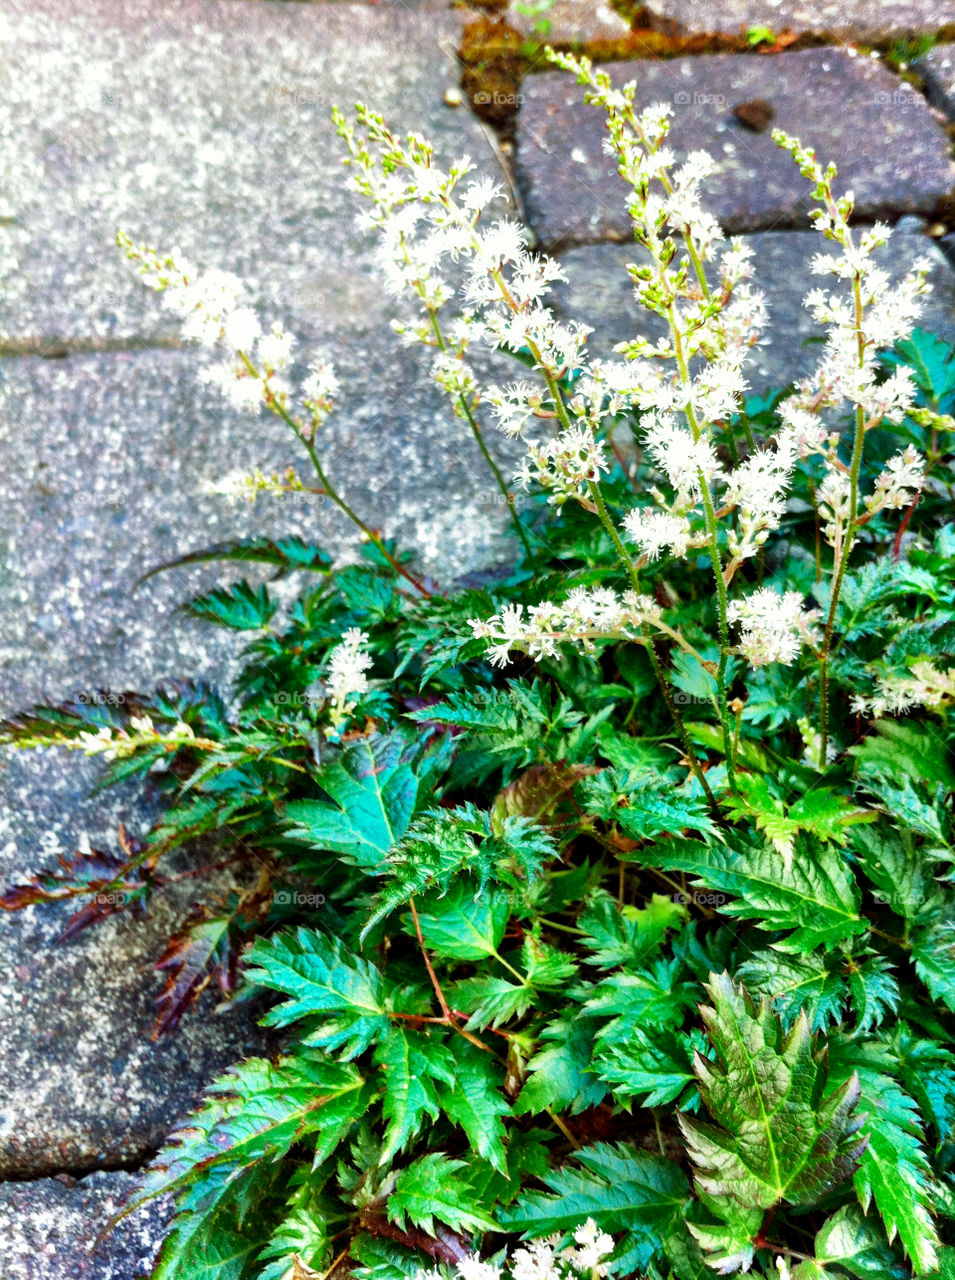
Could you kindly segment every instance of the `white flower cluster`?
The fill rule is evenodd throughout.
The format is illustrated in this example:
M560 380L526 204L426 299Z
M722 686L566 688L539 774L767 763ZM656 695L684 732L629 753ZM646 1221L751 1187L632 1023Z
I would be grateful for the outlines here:
M873 493L865 499L865 507L872 515L884 508L897 510L909 506L926 484L925 459L911 445L904 450L892 457L876 480Z
M917 707L936 709L944 707L955 701L955 670L941 671L931 662L924 660L912 664L907 675L885 675L877 679L877 692L871 697L855 696L852 701L852 711L861 714L871 714L877 716L903 714Z
M94 733L82 732L73 740L63 738L61 745L82 751L87 756L100 755L108 761L132 757L142 746L161 745L171 752L195 741L195 736L190 726L183 722L176 722L166 733L160 733L149 716L131 716L127 728L112 728L104 726Z
M281 493L306 491L307 487L298 477L293 468L289 468L282 476L275 472L268 475L255 468L251 473L233 472L215 481L209 481L201 486L201 492L205 494L224 497L234 504L243 501L254 503L261 493Z
M802 598L795 592L779 593L771 588L762 588L747 596L731 602L728 608L728 622L740 624L741 634L738 650L752 666L757 667L776 662L788 665L793 662L805 641L813 641L812 624L818 616L817 611L804 612Z
M931 265L928 259L920 259L902 279L894 282L874 260L875 251L887 244L892 230L882 222L862 231L856 239L848 223L855 203L851 191L837 199L831 190L836 171L832 164L824 171L813 152L778 130L774 137L794 157L804 175L813 182L822 206L811 213L817 229L838 246L839 253L815 255L811 267L815 274L833 276L852 285L851 301L820 288L810 291L805 300L817 322L827 327L826 342L816 371L800 383L789 404L813 415L849 403L861 412L865 427L877 426L883 419L898 424L914 403L916 389L909 369L899 369L880 383L876 353L909 335L920 314L922 298L931 290L925 279Z
M372 659L367 650L368 635L357 628L350 628L343 634L341 642L331 650L325 686L329 701L329 712L332 725L336 735L353 710L358 700L368 691L369 685L366 673L372 665Z
M532 1241L512 1253L507 1270L504 1263L486 1262L474 1256L460 1260L454 1269L455 1280L500 1280L509 1275L512 1280L576 1280L579 1276L591 1280L600 1280L609 1273L608 1259L614 1247L613 1239L590 1218L573 1232L574 1245L560 1248L561 1236L557 1235L541 1240ZM413 1280L447 1280L438 1267L427 1271L419 1270Z
M548 602L527 608L520 604L507 604L500 613L488 619L470 619L469 624L475 637L490 640L488 655L492 664L504 667L510 660L511 650L515 649L537 659L554 655L560 644L571 643L593 653L596 641L622 638L637 639L641 628L646 622L657 623L660 618L660 609L651 598L629 591L620 596L610 589L576 587L561 603Z
M201 273L175 249L164 258L145 245L136 245L127 234L119 233L117 238L147 285L161 292L163 305L180 319L184 338L222 351L224 358L201 371L200 378L217 389L235 408L256 414L263 406L281 415L288 414L293 389L288 376L296 339L278 321L265 331L254 309L244 303L244 284L234 274L214 269ZM331 408L339 383L327 358L318 355L303 386L303 403L311 419L310 434L314 433Z

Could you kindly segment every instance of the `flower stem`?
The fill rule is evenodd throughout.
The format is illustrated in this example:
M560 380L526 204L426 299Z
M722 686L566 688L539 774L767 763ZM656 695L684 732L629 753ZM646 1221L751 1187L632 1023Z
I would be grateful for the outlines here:
M859 480L863 455L866 424L865 411L861 405L857 405L852 457L849 472L850 493L849 518L844 539L837 553L830 603L823 641L819 655L820 711L820 726L818 767L823 770L826 766L829 731L829 690L830 680L829 661L831 652L836 614L849 555L858 525L857 515ZM857 271L853 283L853 289L859 366L863 368L865 357L865 340L862 328L862 315L863 309L860 277Z

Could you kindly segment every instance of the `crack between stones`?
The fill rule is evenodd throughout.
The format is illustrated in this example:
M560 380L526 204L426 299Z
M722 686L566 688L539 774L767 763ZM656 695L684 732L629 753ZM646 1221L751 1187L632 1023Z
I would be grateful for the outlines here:
M0 338L0 357L14 358L35 357L50 359L61 359L76 355L132 352L162 349L183 349L188 345L177 335L140 338L134 336L118 337L61 338L37 336L28 336L21 338Z
M143 1171L158 1153L160 1147L154 1146L126 1157L107 1158L100 1161L72 1165L52 1166L45 1170L26 1170L21 1173L8 1173L0 1177L0 1185L23 1185L50 1180L60 1180L69 1179L76 1183L99 1172L111 1173L116 1172L138 1173Z

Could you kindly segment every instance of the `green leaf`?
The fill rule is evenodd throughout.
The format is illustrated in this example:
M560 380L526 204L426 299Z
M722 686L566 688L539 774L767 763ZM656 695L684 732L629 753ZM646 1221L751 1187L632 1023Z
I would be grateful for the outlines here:
M687 916L686 908L669 897L655 893L645 908L626 907L621 908L609 894L600 891L592 897L577 923L584 935L580 942L592 953L588 963L605 968L620 966L637 967L656 954L670 929L678 926Z
M432 1152L420 1157L396 1175L394 1188L388 1200L387 1211L389 1220L404 1228L408 1220L431 1235L435 1235L435 1220L446 1224L456 1231L493 1231L497 1229L494 1222L476 1210L474 1191L467 1181L459 1175L466 1162Z
M476 961L495 955L502 940L510 913L507 895L493 891L475 892L474 885L459 879L443 897L432 897L418 906L418 918L426 947L437 956L460 961ZM413 925L407 924L406 930L413 933Z
M902 1082L908 1092L917 1100L921 1113L935 1127L938 1147L947 1139L955 1124L955 1054L935 1041L918 1038L903 1023L896 1027L893 1043Z
M690 828L706 835L715 829L702 797L678 791L671 782L651 771L624 774L612 768L583 781L577 788L577 794L586 812L618 824L627 835L636 840L648 840L664 834L678 833Z
M845 1205L827 1219L816 1235L814 1246L815 1261L822 1267L836 1266L861 1280L886 1280L890 1277L904 1274L895 1261L882 1232L853 1205Z
M278 606L271 598L264 584L255 589L244 579L229 587L217 588L203 595L195 597L181 607L182 611L198 619L236 630L266 629Z
M193 564L223 561L262 563L277 568L279 577L292 570L305 570L328 574L331 567L331 558L320 548L295 535L275 540L264 537L253 537L225 542L177 557L152 568L136 582L137 587L158 573Z
M917 973L928 988L934 998L943 1002L955 1012L955 921L943 917L932 924L914 933L911 940L912 955Z
M775 944L778 949L793 952L810 952L819 947L829 947L865 931L867 925L860 912L860 895L846 860L829 845L819 844L804 836L797 838L795 850L788 861L766 846L748 846L740 839L734 850L722 845L672 839L654 846L644 858L648 865L697 875L694 886L720 890L736 899L719 908L725 915L758 921L764 929L792 931L786 939Z
M826 955L794 956L772 950L763 950L753 953L736 971L740 981L770 998L772 1007L787 1028L793 1025L800 1013L805 1013L813 1032L826 1029L830 1023L838 1023L847 994L845 983L840 973L829 968Z
M275 1161L297 1143L310 1139L317 1163L332 1153L371 1103L373 1091L355 1065L334 1063L315 1051L301 1050L295 1055L279 1059L275 1064L256 1058L246 1060L211 1086L206 1102L181 1129L174 1132L145 1178L143 1200L160 1193L178 1192L192 1182L198 1183L209 1213L229 1194L229 1182L260 1160Z
M625 1233L619 1261L623 1272L646 1268L662 1251L663 1243L674 1230L687 1204L688 1188L683 1172L673 1162L621 1144L599 1144L576 1151L573 1164L550 1172L542 1178L549 1190L523 1192L515 1208L503 1215L506 1228L521 1231L525 1237L538 1238L554 1233L569 1234L591 1217L601 1229L613 1234Z
M815 1055L807 1020L801 1014L788 1035L764 999L758 1008L726 973L712 976L707 988L714 1005L700 1009L717 1057L713 1063L698 1055L695 1064L701 1098L714 1123L707 1123L682 1115L678 1117L695 1171L695 1188L708 1209L732 1230L733 1239L738 1245L737 1218L752 1222L753 1210L765 1211L783 1202L796 1206L812 1206L855 1171L865 1144L858 1136L861 1118L852 1116L859 1094L859 1083L853 1076L826 1094L827 1074L824 1057ZM713 1246L699 1230L690 1226L705 1252Z
M637 1027L621 1041L598 1042L594 1058L594 1067L603 1081L610 1085L615 1100L625 1103L642 1098L640 1106L655 1107L675 1103L680 1110L695 1110L698 1100L693 1055L706 1052L707 1046L703 1035L694 1028L688 1033L668 1031L662 1034Z
M880 1213L890 1242L898 1235L918 1275L929 1273L935 1266L937 1237L931 1216L931 1170L923 1147L917 1105L888 1073L896 1065L891 1055L875 1041L831 1040L830 1061L833 1079L858 1079L861 1089L858 1113L864 1122L859 1134L867 1141L854 1182L863 1211L867 1211L873 1199Z
M418 781L411 765L405 758L406 743L398 736L387 738L361 738L346 745L339 759L319 770L317 780L332 802L294 801L287 806L286 813L292 824L288 837L318 849L336 853L351 864L373 871L381 868L389 852L401 839L407 830L418 799Z
M512 1113L503 1095L503 1074L494 1058L480 1051L464 1048L455 1052L453 1078L438 1089L441 1106L448 1118L463 1129L473 1150L500 1172L506 1172L507 1165L504 1141L505 1133L501 1117Z
M300 928L293 933L282 933L256 942L249 954L248 979L290 998L270 1010L263 1020L267 1025L286 1026L300 1019L314 1019L316 1025L308 1034L306 1042L341 1050L344 1058L354 1058L390 1031L390 1022L386 1012L383 978L375 966L349 953L340 941L313 930Z
M470 1014L468 1029L477 1030L487 1027L499 1027L524 1015L534 1002L534 991L529 985L518 985L508 980L490 975L484 975L453 984L447 990L448 996L454 1008Z
M809 832L822 839L844 844L847 837L846 826L873 821L878 817L877 813L852 807L844 798L825 788L817 787L801 796L793 804L787 804L771 793L769 783L764 776L752 774L737 774L738 793L724 797L723 803L738 820L752 820L760 830L764 831L779 852L789 857L797 833Z
M384 1074L383 1115L388 1123L380 1159L382 1163L406 1147L411 1138L420 1132L422 1120L426 1114L436 1121L439 1114L437 1083L453 1084L454 1078L454 1060L452 1054L440 1038L430 1034L391 1026L387 1036L376 1046L374 1060Z
M942 735L927 723L914 725L887 718L876 723L876 734L849 748L849 754L857 757L863 769L876 771L897 778L906 777L919 778L934 784L941 783L949 790L955 790L955 774L947 745Z
M539 1038L548 1042L547 1047L538 1051L528 1065L529 1075L514 1106L517 1114L540 1113L546 1109L569 1110L574 1114L599 1104L606 1095L607 1089L592 1072L595 1027L593 1021L578 1016L559 1020L547 1026Z

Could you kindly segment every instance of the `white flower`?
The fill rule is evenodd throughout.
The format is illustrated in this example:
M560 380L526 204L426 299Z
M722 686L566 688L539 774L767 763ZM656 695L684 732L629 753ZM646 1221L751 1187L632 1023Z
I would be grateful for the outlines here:
M601 473L610 469L603 444L597 440L590 428L585 426L575 426L563 431L546 444L529 443L528 454L515 478L527 490L535 483L549 493L548 502L559 507L572 498L581 498L587 495L590 483L598 481Z
M914 662L907 674L879 675L876 680L876 696L867 697L857 694L852 700L852 711L861 714L871 713L876 716L902 714L916 707L941 708L955 702L955 669L943 672L928 660Z
M256 312L250 307L240 307L226 315L223 322L223 339L226 345L236 352L250 352L256 341L261 335L261 326Z
M647 449L652 459L664 472L677 493L697 498L701 495L700 472L707 482L719 473L719 464L712 444L702 435L695 441L688 429L678 424L671 414L649 414L643 425L647 442Z
M289 364L294 343L293 335L285 331L281 323L277 322L272 325L270 332L262 336L257 344L256 355L260 363L268 370L278 370L286 368Z
M738 649L754 668L776 662L788 665L794 661L804 641L810 637L810 628L818 613L805 613L802 608L802 598L797 592L787 592L781 595L771 588L761 588L743 599L730 602L727 613L728 622L740 624L742 633Z
M368 691L369 685L366 673L372 664L372 658L365 647L368 642L368 635L357 628L350 628L344 634L340 643L331 650L328 662L328 671L325 683L330 702L330 718L334 729L338 731L347 717L353 711L357 701Z
M690 525L685 516L678 516L666 511L647 508L635 508L624 517L623 525L628 535L639 547L648 560L655 560L664 551L679 557L685 556L690 544Z
M883 508L898 509L909 506L926 483L925 460L912 445L890 458L884 469L877 478L874 491L865 501L866 508L873 512Z
M628 591L621 598L609 589L575 587L561 603L547 602L528 608L520 604L505 605L500 614L487 619L469 619L469 625L477 638L491 640L488 656L493 665L504 666L510 659L511 650L515 648L538 660L556 653L560 644L573 643L589 654L594 651L596 640L633 638L645 622L654 622L660 618L660 609L651 598Z

